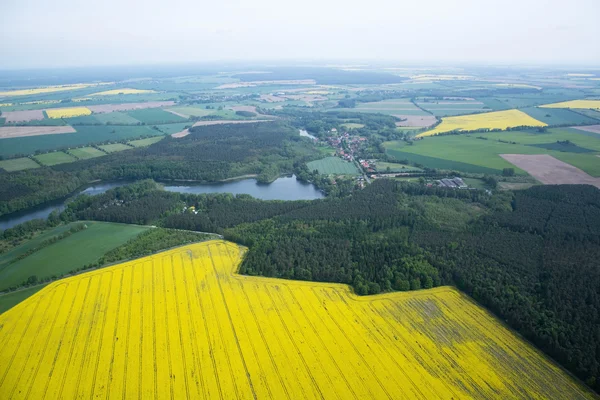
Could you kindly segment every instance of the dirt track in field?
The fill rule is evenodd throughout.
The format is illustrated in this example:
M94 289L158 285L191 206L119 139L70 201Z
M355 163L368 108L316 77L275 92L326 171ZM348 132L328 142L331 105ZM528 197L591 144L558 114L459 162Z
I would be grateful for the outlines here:
M154 108L170 106L176 105L174 101L158 101L156 102L128 103L120 104L110 104L98 105L86 106L94 113L107 113L115 111L122 111L135 110L149 108Z
M254 123L265 122L269 122L272 120L214 120L210 121L199 121L194 124L193 127L200 126L204 126L224 124L235 124ZM182 131L170 135L175 138L180 138L188 135L190 130L186 129Z
M0 127L0 139L22 137L42 135L55 134L76 133L75 129L70 126L28 126L22 127Z
M594 133L600 134L600 125L592 125L588 126L573 126L572 128L580 130L589 132Z
M396 122L396 127L428 127L436 123L437 121L436 117L430 115L426 116L410 115L393 115L406 121Z
M191 117L190 116L177 112L173 110L166 109L163 111L166 111L177 116L187 119Z
M506 154L499 155L509 162L524 170L543 184L588 184L600 188L600 178L596 178L573 166L546 154L538 155Z
M5 123L20 122L24 122L34 120L43 120L44 118L43 110L29 110L25 111L4 111L1 117L6 119Z

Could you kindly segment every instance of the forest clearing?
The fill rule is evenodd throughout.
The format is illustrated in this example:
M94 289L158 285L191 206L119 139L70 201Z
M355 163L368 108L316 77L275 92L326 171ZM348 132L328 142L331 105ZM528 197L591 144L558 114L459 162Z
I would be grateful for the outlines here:
M221 240L194 244L54 282L0 316L0 356L4 361L0 366L0 398L71 398L77 396L139 398L342 398L527 398L540 397L558 399L593 398L590 392L462 293L450 287L414 292L357 297L344 285L234 275L246 249Z

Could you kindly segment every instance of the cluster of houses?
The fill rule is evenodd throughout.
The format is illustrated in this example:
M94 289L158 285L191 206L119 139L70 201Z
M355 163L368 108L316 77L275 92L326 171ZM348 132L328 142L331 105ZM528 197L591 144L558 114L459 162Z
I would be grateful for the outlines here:
M345 132L338 136L328 137L326 140L332 147L336 148L338 155L345 160L350 161L354 160L354 153L358 151L361 146L367 142L367 138L365 137L351 135L349 132ZM335 128L330 131L335 134L337 131Z

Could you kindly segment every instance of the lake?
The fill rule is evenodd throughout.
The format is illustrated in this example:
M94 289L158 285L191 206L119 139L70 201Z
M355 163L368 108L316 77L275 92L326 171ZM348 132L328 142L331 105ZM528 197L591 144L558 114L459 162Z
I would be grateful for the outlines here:
M247 179L220 183L187 185L173 185L173 183L163 183L165 190L172 192L197 194L208 193L219 193L248 194L256 198L267 200L310 200L324 198L324 194L313 185L298 181L294 175L290 177L282 177L269 184L260 184L254 179ZM64 210L66 202L73 196L69 197L0 217L0 231L33 219L46 219L52 211L56 210L60 211ZM103 193L110 189L132 183L127 181L118 181L93 184L76 194L84 194L95 195Z

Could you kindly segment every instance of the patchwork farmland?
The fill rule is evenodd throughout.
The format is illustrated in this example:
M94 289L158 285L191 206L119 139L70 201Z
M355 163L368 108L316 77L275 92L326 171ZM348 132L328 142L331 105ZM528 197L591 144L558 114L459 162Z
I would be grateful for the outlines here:
M55 282L0 316L0 358L0 392L3 398L26 397L40 399L84 397L97 398L271 398L275 399L324 398L527 398L578 399L593 398L592 394L460 292L446 287L426 291L359 297L352 294L347 286L234 275L244 250L225 241L213 241L184 247Z

